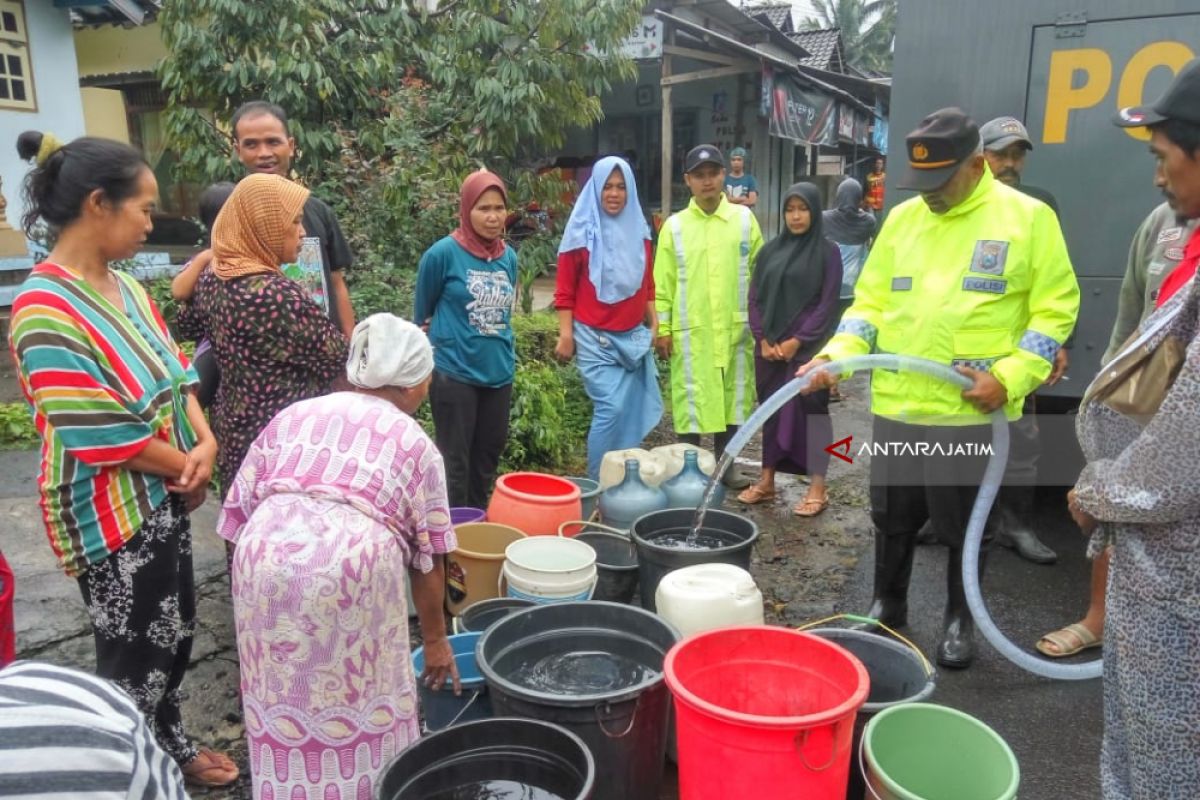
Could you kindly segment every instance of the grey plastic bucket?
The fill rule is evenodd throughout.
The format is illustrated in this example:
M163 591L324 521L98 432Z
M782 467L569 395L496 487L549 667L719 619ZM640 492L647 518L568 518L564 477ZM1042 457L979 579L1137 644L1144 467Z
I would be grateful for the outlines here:
M459 796L488 797L487 790L469 792L465 787L495 781L509 781L537 788L568 800L591 800L596 779L595 762L586 745L574 734L556 725L536 720L497 718L456 725L420 739L404 751L386 767L376 786L375 800L424 800Z
M591 750L599 777L594 795L597 800L658 800L665 760L666 735L670 716L670 697L662 671L664 657L680 636L668 622L639 608L607 602L586 601L537 606L512 614L489 628L478 644L477 660L488 684L496 714L532 718L558 724L578 735ZM646 667L646 674L634 683L573 694L561 694L538 690L510 679L517 667L555 651L612 654Z
M866 726L872 717L885 709L901 704L923 702L931 696L936 686L934 669L917 651L893 639L869 632L831 628L808 630L843 647L862 662L870 677L870 690L867 700L857 715L852 741L852 752L857 753ZM861 800L866 789L863 776L858 769L851 769L846 800Z
M519 610L535 605L534 601L517 598L499 597L479 601L466 608L460 616L454 618L454 632L459 633L475 632L482 633L506 616Z
M602 490L598 481L585 477L567 477L567 479L579 487L581 492L581 519L590 520L596 511L598 500Z
M631 602L638 585L639 569L636 549L629 536L601 531L586 531L573 537L590 545L597 553L596 564L598 575L597 583L592 599L627 604Z
M696 511L692 509L666 509L648 513L633 521L630 531L636 546L639 564L640 603L647 611L656 611L655 596L659 583L665 574L676 569L703 563L724 563L734 565L749 571L753 547L759 535L759 529L751 519L735 513L709 508L706 513L703 527L705 535L711 535L726 542L725 546L700 550L679 549L656 544L654 539L665 534L691 529Z

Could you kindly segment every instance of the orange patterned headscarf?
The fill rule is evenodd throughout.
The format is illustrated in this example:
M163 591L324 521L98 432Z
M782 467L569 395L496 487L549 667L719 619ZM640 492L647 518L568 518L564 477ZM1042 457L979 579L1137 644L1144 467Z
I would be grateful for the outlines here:
M310 194L309 190L278 175L252 174L241 180L223 207L215 222L212 234L213 272L223 280L259 273L277 272L284 259L282 248L285 235L296 217L301 213Z

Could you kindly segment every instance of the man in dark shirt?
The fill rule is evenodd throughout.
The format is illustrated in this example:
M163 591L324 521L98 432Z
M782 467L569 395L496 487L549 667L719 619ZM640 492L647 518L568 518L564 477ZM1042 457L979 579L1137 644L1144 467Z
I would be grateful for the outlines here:
M353 333L355 319L343 273L352 265L353 255L332 209L315 195L311 195L304 208L302 221L305 235L296 263L283 266L284 273L304 285L317 303L324 308L333 322L349 337ZM236 110L231 121L235 142L235 152L248 171L276 174L289 179L291 162L295 154L295 139L290 135L286 112L278 106L264 101L249 101Z
M1023 184L1021 178L1027 154L1033 147L1025 126L1018 120L1012 117L998 117L981 126L980 131L985 157L995 177L1003 183L1045 203L1059 216L1059 210L1053 194L1045 190Z

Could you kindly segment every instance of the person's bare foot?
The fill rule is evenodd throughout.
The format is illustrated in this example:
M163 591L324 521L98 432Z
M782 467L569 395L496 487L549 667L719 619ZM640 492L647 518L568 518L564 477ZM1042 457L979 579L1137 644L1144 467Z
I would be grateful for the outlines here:
M236 764L227 755L202 747L193 759L181 767L186 782L203 787L217 787L226 786L236 781L240 773Z

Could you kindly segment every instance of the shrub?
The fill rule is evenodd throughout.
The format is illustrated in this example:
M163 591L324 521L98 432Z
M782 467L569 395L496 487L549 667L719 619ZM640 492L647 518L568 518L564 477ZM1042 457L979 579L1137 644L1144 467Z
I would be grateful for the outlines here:
M516 373L514 379L509 439L501 464L502 472L528 469L563 474L581 474L586 467L586 438L592 410L577 369L573 364L563 364L554 358L554 348L558 330L556 314L544 313L514 315L513 322L517 353Z
M37 444L41 440L34 425L31 410L24 401L0 404L0 449L24 449Z

